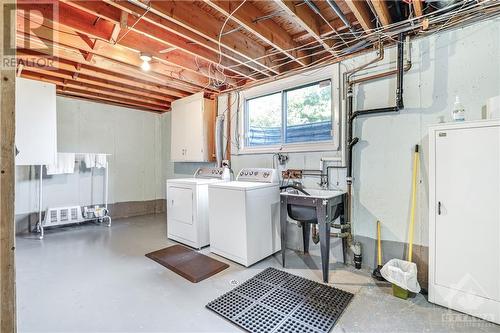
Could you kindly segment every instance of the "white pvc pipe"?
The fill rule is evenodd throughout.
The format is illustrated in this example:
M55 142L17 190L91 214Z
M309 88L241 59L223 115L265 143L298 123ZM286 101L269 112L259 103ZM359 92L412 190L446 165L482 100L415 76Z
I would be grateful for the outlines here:
M38 221L40 229L40 238L43 238L44 234L42 222L42 215L43 195L43 165L40 165L40 171L39 169L40 174L39 191L39 219Z
M105 176L105 199L104 197L105 209L109 208L108 207L108 193L109 169L109 163L106 159Z

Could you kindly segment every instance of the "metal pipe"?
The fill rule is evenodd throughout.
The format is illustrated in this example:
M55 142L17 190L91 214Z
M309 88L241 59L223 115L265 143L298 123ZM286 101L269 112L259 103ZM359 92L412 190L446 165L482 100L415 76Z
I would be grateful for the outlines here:
M39 190L39 212L38 217L39 215L38 225L38 229L40 233L39 239L43 239L44 235L43 223L42 219L42 215L43 195L43 165L40 165L40 169Z
M360 71L364 69L370 65L380 61L384 59L385 54L384 53L384 48L383 43L379 42L378 44L377 57L366 63L362 65L347 71L343 73L343 85L345 97L346 97L348 92L346 88L350 80L350 79L355 73Z
M397 69L389 70L384 72L371 75L354 79L349 81L349 83L353 85L363 83L369 81L378 79L397 74L399 69L395 68ZM407 54L406 57L406 61L402 71L406 72L408 71L412 68L412 64L411 47L409 43L409 36L406 36L406 38L407 48L405 49Z
M353 35L357 36L358 35L356 31L352 26L350 22L346 17L342 11L338 6L335 1L331 0L326 0L327 3L343 23L349 30Z
M304 0L304 3L308 5L308 6L312 11L318 15L321 15L321 13L319 9L316 5L315 3L314 3L310 0Z
M353 87L354 83L350 82L350 77L356 72L368 66L372 61L357 68L344 77L346 79L347 87L347 104L346 102L348 119L347 136L347 147L348 151L347 166L347 210L346 208L347 223L352 224L352 165L353 167L352 158L353 148L360 139L356 137L353 138L353 124L355 119L359 116L390 112L396 112L404 107L403 96L403 61L404 53L403 34L399 34L398 43L398 48L397 52L398 56L397 63L397 71L396 106L390 107L353 111ZM349 233L348 242L352 243L352 233Z
M331 228L345 230L343 229L348 229L352 226L348 223L344 224L331 224Z
M348 238L350 237L350 233L348 232L343 232L339 233L330 233L330 237L341 238Z

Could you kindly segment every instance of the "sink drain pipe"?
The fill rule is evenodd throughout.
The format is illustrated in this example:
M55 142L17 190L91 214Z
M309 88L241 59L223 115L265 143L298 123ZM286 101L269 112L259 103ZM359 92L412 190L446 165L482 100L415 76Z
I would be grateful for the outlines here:
M408 56L408 61L406 66L403 65L404 57L404 36L401 32L398 37L397 46L397 67L395 71L394 70L364 78L350 81L350 77L356 72L367 67L362 66L355 70L350 72L345 81L345 85L347 85L347 101L346 105L348 120L346 146L348 151L347 156L347 175L346 179L347 183L347 223L352 226L352 185L353 181L352 172L353 167L352 158L354 146L358 143L359 137L353 137L353 128L354 122L357 117L384 113L397 112L404 108L403 95L403 73L411 68L411 63L410 56ZM389 107L361 110L353 111L353 84L388 76L395 73L397 75L396 96L396 101L395 106ZM356 260L356 268L360 268L362 255L360 244L358 243L353 244L352 230L349 228L347 239L348 245L355 254ZM345 235L337 235L341 237Z

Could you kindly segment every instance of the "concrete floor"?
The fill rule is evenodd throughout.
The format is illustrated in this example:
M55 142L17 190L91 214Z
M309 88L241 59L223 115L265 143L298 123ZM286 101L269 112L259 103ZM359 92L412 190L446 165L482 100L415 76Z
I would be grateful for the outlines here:
M17 238L17 263L18 330L24 332L239 332L238 328L206 309L205 304L234 287L233 282L243 282L267 267L282 268L277 257L271 257L249 268L229 262L230 268L198 284L193 284L143 255L175 243L166 239L166 228L163 215L153 215L114 221L112 228L91 224L49 231L42 242L29 235L22 235ZM500 332L499 326L451 311L428 303L422 295L407 301L394 298L388 285L375 285L368 272L355 270L339 264L332 264L330 278L334 286L355 293L355 297L334 328L333 332ZM286 271L317 281L321 281L320 261L318 255L304 257L290 250ZM207 248L202 253L209 253Z

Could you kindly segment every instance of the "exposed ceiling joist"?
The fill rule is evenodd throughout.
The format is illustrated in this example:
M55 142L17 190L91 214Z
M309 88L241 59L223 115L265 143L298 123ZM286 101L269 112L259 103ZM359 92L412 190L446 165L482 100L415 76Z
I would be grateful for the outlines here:
M80 47L75 44L65 44L74 46L84 52L87 62L92 58L93 54L99 54L103 55L102 50L104 48L109 49L120 46L124 46L131 50L136 51L136 60L138 61L140 52L148 52L158 57L161 62L178 67L186 72L185 77L190 76L194 78L203 76L207 79L202 79L205 83L200 84L202 87L210 85L209 79L219 76L224 78L224 75L214 70L210 70L209 66L201 60L197 61L194 57L190 57L177 53L171 53L167 56L161 55L157 51L164 48L166 44L159 40L148 41L141 38L139 34L133 31L127 31L126 35L120 36L120 44L113 45L108 42L108 39L103 40L92 35L87 35L80 31L75 32L74 27L67 22L65 18L60 16L57 42L64 44L64 41L72 40L75 43L81 44L82 40L86 45ZM37 19L41 22L47 22L48 20L37 14L38 5L33 5L30 12L24 12L24 15L30 15L30 20ZM49 27L41 26L37 31L37 37L41 34L38 30L42 30L43 34L49 38L54 35ZM226 77L226 81L231 85L236 85L236 81ZM113 27L113 23L108 21L108 24ZM64 12L70 12L66 8ZM79 37L79 40L73 37ZM61 4L62 7L67 5ZM68 20L71 22L75 20Z
M266 55L265 48L257 43L241 32L237 32L225 36L221 36L219 46L219 37L223 23L200 8L187 1L158 1L152 2L150 7L139 1L135 0L130 0L136 5L134 9L137 13L144 12L144 7L149 8L149 12L155 16L169 21L173 24L188 30L202 37L211 43L215 43L217 50L220 47L222 54L235 54L242 58L245 65L250 66L255 70L264 75L269 76L280 73L278 69L273 68L271 61ZM105 0L109 3L115 3L130 8L130 4L122 1L115 1Z
M112 89L120 91L124 94L134 96L141 97L145 100L149 99L166 102L172 102L175 98L175 97L152 92L129 85L119 84L102 79L80 73L78 77L78 82L92 86L101 87L104 89ZM68 80L72 79L71 73L68 69L69 65L59 63L59 70L51 70L42 68L38 68L35 66L25 68L28 70L42 74L49 75Z
M365 32L369 33L374 27L370 13L370 11L365 1L353 0L345 0L345 2L353 13Z
M49 41L49 45L53 47L53 51L43 50L44 44L43 44L29 35L18 32L16 41L19 46L28 38L31 46L37 46L37 42L41 43L39 53L45 61L45 66L51 66L54 62L54 57L63 60L82 65L82 72L86 67L90 71L95 71L98 76L104 75L108 76L113 75L117 80L121 80L125 77L134 77L138 85L143 85L179 97L182 97L198 91L200 89L190 84L185 83L182 79L181 72L175 72L176 68L170 68L165 65L165 72L162 68L156 67L157 72L151 71L147 73L143 72L135 65L126 64L112 59L98 56L94 57L90 63L86 61L78 50L74 48L56 45ZM21 53L32 55L30 51L21 49ZM37 54L36 58L27 59L29 62L39 58Z
M369 0L367 1L371 1L371 3L380 21L383 26L386 26L392 23L391 15L390 14L386 1L384 0Z
M314 16L315 14L311 12L307 6L296 6L292 1L288 0L275 0L275 3L297 22L308 34L312 37L327 51L336 57L337 53L331 47L335 44L331 41L324 41L321 36L320 25Z
M22 77L33 79L54 84L62 91L65 93L70 91L96 97L103 98L131 105L149 109L156 111L167 111L170 106L170 104L161 105L148 103L148 102L138 100L134 97L126 96L111 92L105 92L99 89L95 89L83 86L75 86L67 80L61 79L48 75L41 74L27 70L23 72Z
M46 41L56 43L54 47L55 50L62 46L78 50L79 53L88 52L95 54L94 58L98 56L134 66L139 70L140 66L142 62L139 58L139 52L117 45L112 45L98 39L93 49L76 34L69 29L61 26L59 28L61 34L54 35L51 29L41 25L37 30L37 34L36 38L42 38ZM200 88L209 86L209 82L208 77L194 71L189 71L174 65L173 67L166 60L165 63L156 62L152 64L151 72L161 74L165 74L173 78L175 74L184 85L188 83L196 86ZM91 62L82 54L82 59L84 63ZM18 23L18 31L23 32L21 29L24 27Z
M147 98L136 94L132 94L113 88L105 88L92 84L75 80L71 78L71 76L64 75L64 73L40 69L38 68L29 68L24 73L25 76L32 75L64 87L78 89L96 93L102 93L113 97L127 99L135 102L160 108L169 107L170 102L154 99Z
M299 46L286 31L272 20L267 21L266 24L259 24L259 18L263 16L259 9L247 2L236 12L230 18L239 25L285 55L303 67L310 63L310 58L306 53L295 50ZM203 1L227 17L241 4L241 1L230 1L208 0Z
M422 0L412 0L412 4L415 12L415 16L419 17L423 15L423 11Z
M209 64L216 65L220 64L223 67L232 69L230 71L226 71L225 75L230 76L239 75L247 79L256 80L252 75L253 69L236 62L225 57L221 58L216 50L210 50L177 35L178 34L167 33L159 26L152 23L145 17L130 15L124 10L106 3L98 1L66 1L67 4L79 10L95 15L112 23L116 26L121 23L123 13L126 13L128 18L126 24L128 27L118 40L116 40L117 43L131 47L130 39L135 38L133 45L135 48L150 52L154 54L168 47L175 47L177 51L170 55L169 61L185 67L191 62L190 70L197 70L197 63L208 70ZM226 78L229 85L236 85L236 81ZM137 34L153 41L141 41L141 37L137 38ZM151 48L152 44L158 45L153 49ZM139 44L136 43L139 38Z

